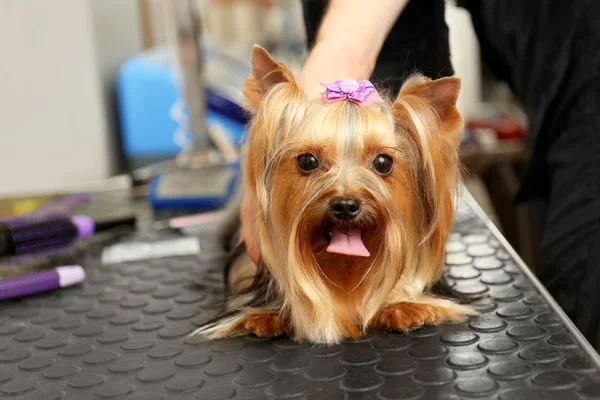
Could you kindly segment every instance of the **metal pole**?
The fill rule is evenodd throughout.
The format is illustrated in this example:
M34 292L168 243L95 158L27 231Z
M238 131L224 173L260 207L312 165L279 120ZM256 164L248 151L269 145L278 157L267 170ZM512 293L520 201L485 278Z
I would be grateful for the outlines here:
M216 163L215 154L211 149L210 141L205 122L206 108L205 90L203 75L203 57L200 44L201 36L201 28L200 17L195 0L164 0L165 4L167 32L173 65L175 65L179 76L180 87L183 91L188 111L188 127L192 135L192 144L183 160L186 166L200 166Z

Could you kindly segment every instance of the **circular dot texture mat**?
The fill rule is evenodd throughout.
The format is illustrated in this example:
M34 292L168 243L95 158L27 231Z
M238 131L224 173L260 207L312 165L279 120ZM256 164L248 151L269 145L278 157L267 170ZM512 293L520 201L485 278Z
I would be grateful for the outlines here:
M366 338L327 347L296 343L284 338L266 340L252 337L198 344L187 334L216 312L214 304L220 297L224 255L219 251L210 227L198 231L202 252L198 257L185 257L103 266L99 263L99 249L93 250L81 260L88 273L87 281L80 286L0 304L0 398L25 400L94 399L158 400L291 399L500 399L505 400L600 399L600 381L591 356L583 351L562 320L538 293L509 252L468 205L462 203L457 214L453 232L448 239L445 278L456 291L469 295L483 295L475 304L481 314L464 323L422 328L408 334L373 332ZM148 242L174 238L175 234L149 233L135 235L125 240Z

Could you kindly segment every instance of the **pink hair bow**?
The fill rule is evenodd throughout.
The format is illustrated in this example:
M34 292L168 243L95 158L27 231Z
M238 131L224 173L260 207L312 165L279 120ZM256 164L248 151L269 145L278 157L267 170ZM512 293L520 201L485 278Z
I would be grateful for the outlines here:
M378 93L375 87L370 81L366 80L357 81L353 79L347 79L329 83L321 83L326 89L326 91L322 93L322 102L333 102L347 99L361 106L368 106L377 102L382 102L383 100Z

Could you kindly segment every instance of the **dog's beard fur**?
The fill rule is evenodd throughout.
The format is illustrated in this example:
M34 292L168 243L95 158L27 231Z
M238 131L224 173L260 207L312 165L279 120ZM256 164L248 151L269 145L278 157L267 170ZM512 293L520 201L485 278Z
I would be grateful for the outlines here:
M433 81L416 74L407 80L396 100L362 107L347 101L324 104L320 101L309 101L298 87L287 67L274 61L264 49L255 46L252 58L252 75L244 82L248 108L253 114L246 143L243 168L245 196L256 209L256 225L263 266L268 272L263 274L244 256L235 259L232 289L241 296L234 297L236 304L230 303L230 313L197 330L195 335L210 339L247 334L271 335L286 331L296 339L322 343L335 343L347 337L358 337L369 327L379 326L404 331L425 324L437 324L447 320L459 321L474 313L470 308L431 295L428 290L440 277L443 265L444 246L453 216L453 198L459 178L457 151L462 120L455 106L461 82L456 77ZM348 230L359 228L370 257L352 257L326 252L332 229ZM330 214L330 201L336 197L351 197L360 201L360 214L351 221L340 221ZM389 175L378 174L371 165L378 154L387 154L395 164ZM318 168L308 173L299 170L296 157L306 153L315 155L320 163Z

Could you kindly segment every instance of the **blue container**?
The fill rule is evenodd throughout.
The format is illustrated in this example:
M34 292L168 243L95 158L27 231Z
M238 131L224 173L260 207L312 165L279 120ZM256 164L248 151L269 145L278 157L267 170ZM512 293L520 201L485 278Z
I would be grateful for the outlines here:
M173 108L180 98L173 70L167 62L166 52L159 50L137 55L125 62L117 77L117 93L121 132L122 147L130 168L134 169L157 161L172 158L180 152L185 141L180 139L190 136L186 131L181 131L179 142L175 138L181 122L185 119L186 109L177 110ZM227 132L235 143L240 143L244 133L244 126L247 121L246 116L239 103L223 96L213 86L207 90L207 124L219 123ZM184 118L173 118L173 111L180 114Z

